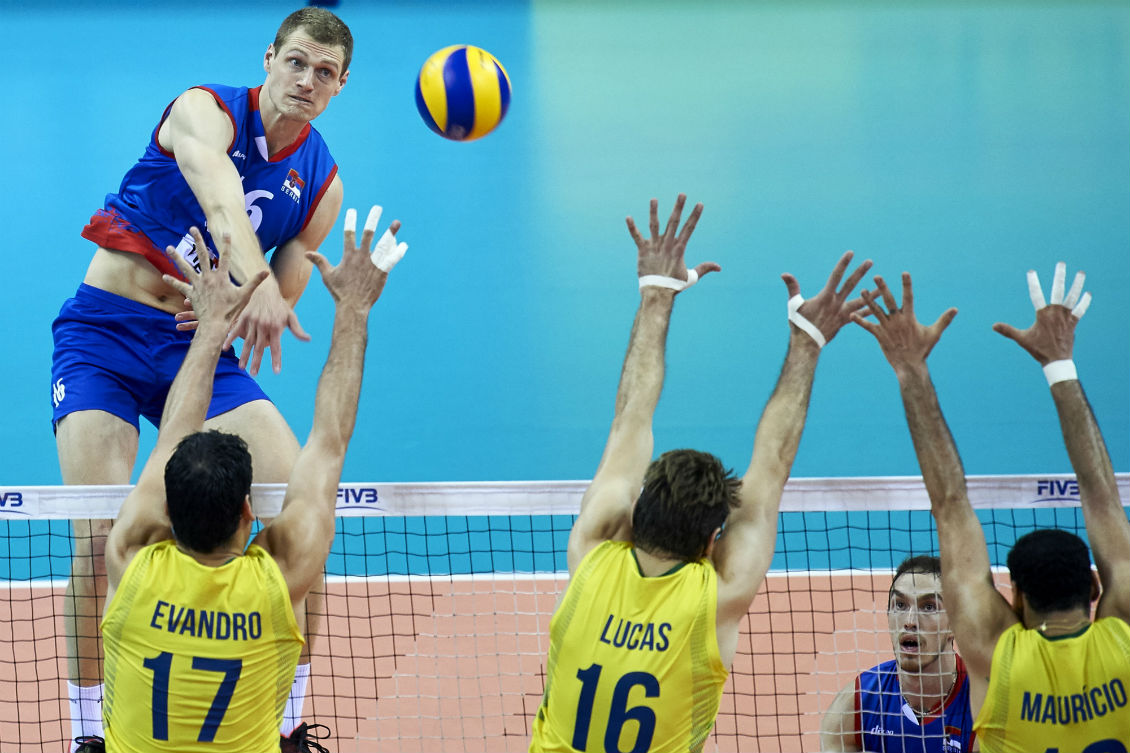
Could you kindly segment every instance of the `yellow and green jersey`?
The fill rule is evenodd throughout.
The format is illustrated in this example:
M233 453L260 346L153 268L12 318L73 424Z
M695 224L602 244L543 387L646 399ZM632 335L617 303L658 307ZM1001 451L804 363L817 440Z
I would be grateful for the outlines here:
M717 574L708 560L687 563L660 577L643 577L630 543L609 541L596 546L581 562L551 620L545 695L533 724L532 753L612 750L661 753L667 751L700 751L714 723L727 671L720 658L716 634Z
M983 753L1123 753L1130 748L1130 625L1117 617L1099 619L1077 634L1049 638L1018 623L1005 630L995 646L986 698L973 726Z
M279 729L303 640L296 623L286 583L277 564L264 549L254 546L220 567L208 567L179 551L171 540L144 547L134 556L108 606L101 624L105 653L103 714L107 749L116 753L160 753L207 750L217 753L278 753Z

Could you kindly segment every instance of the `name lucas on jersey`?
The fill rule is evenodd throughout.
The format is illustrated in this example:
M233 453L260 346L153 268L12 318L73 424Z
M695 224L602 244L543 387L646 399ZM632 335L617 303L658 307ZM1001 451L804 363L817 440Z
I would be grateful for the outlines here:
M669 645L668 633L673 629L670 623L641 623L617 617L613 614L609 614L599 639L603 643L619 648L624 647L630 650L639 650L666 651Z
M166 630L171 633L184 634L199 638L206 638L218 640L256 640L262 636L262 620L259 612L244 613L236 612L231 613L212 610L197 610L191 607L180 606L158 599L151 619L150 626L159 630Z

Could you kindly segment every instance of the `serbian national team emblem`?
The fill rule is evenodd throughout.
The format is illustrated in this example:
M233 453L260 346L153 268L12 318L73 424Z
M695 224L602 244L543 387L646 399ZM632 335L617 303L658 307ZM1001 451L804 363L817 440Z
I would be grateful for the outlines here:
M944 753L963 753L961 742L962 731L957 727L946 725L944 729L945 731L945 737L942 744Z
M305 183L296 170L290 169L288 174L282 186L282 191L297 202L300 198L302 189Z

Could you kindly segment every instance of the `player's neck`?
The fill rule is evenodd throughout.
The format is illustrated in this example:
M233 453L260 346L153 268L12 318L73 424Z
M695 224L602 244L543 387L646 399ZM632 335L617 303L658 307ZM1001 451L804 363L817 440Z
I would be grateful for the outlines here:
M192 549L177 540L176 545L179 551L205 566L210 567L219 567L243 555L243 551L239 546L239 541L233 539L209 552L202 552Z
M907 703L921 716L935 715L940 714L957 680L956 656L952 653L941 655L937 661L917 671L899 669L899 681L902 694Z
M287 118L278 111L269 97L261 95L259 109L267 145L268 155L272 157L295 142L309 122L304 120L298 120Z
M685 564L685 560L667 556L655 555L639 547L633 547L634 553L641 573L646 577L656 577L666 574L676 567Z
M1026 609L1024 616L1024 623L1027 628L1039 630L1044 636L1051 638L1068 636L1078 634L1091 624L1090 612L1078 609L1042 612Z

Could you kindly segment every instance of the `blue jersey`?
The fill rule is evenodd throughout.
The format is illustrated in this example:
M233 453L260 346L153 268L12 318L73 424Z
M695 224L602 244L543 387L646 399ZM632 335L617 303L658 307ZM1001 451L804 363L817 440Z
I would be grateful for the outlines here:
M860 674L856 682L856 706L858 713L860 740L863 750L875 753L964 753L971 749L973 738L973 721L969 700L969 682L963 662L958 657L956 680L938 715L919 718L902 696L898 675L897 661L887 661Z
M273 156L268 156L265 132L259 108L259 89L209 85L196 87L210 93L232 122L234 135L227 152L242 180L248 217L265 253L295 238L308 223L338 170L320 134L308 123L294 143ZM180 276L164 250L170 245L199 270L198 253L188 232L190 227L207 228L204 213L180 171L174 156L160 147L156 135L172 108L168 105L141 159L127 172L117 193L107 194L104 208L96 213L81 234L104 248L143 254L159 271ZM210 250L216 247L205 231Z

